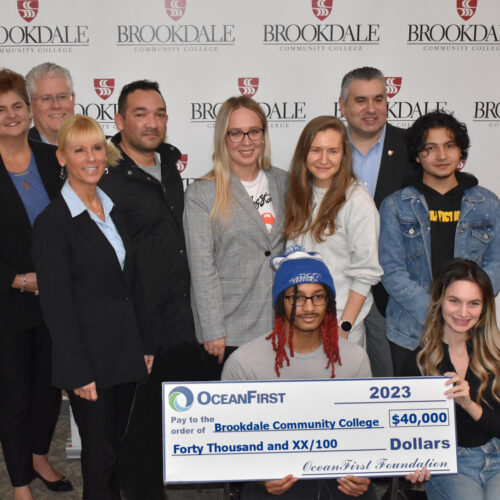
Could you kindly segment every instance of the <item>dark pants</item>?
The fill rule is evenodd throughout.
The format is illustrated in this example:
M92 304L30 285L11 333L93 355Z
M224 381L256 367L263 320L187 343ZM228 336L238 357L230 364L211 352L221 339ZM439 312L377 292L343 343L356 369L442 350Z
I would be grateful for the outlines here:
M119 455L122 439L126 431L134 398L136 383L128 383L104 389L97 389L98 400L93 402L83 399L69 391L69 397L74 417L80 433L82 443L81 462L83 482L83 498L90 500L120 500L119 469Z
M155 357L153 368L147 383L138 386L132 414L128 431L124 441L120 459L121 486L126 498L155 500L164 498L163 470L162 421L162 381L180 381L217 380L217 374L208 355L200 345L186 342L171 348L159 350Z
M16 487L28 485L34 477L32 462L32 454L44 455L48 453L52 437L59 414L61 401L61 391L50 386L51 362L51 343L49 334L44 325L27 331L7 332L0 332L0 437L5 461L12 485Z
M370 363L373 377L393 377L393 368L389 343L386 337L386 328L385 317L379 311L376 304L374 302L364 322L366 333L367 348L366 348Z
M412 351L401 346L391 341L390 344L391 354L393 363L394 371L394 376L398 377L403 376L403 366L407 358L411 353Z

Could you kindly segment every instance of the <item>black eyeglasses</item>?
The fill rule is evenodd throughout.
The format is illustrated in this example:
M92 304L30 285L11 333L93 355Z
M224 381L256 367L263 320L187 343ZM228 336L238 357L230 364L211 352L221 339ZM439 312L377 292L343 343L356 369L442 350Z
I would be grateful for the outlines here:
M306 296L300 295L296 296L296 306L300 307L304 306L307 300L312 300L311 301L314 306L324 306L327 302L327 294L317 294L312 296ZM287 299L290 305L294 305L293 304L294 295L289 295L284 297Z
M246 135L252 141L257 141L262 139L264 135L264 129L260 128L255 128L257 129L252 129L247 132L243 132L243 131L236 129L229 130L226 134L230 141L236 143L242 142Z

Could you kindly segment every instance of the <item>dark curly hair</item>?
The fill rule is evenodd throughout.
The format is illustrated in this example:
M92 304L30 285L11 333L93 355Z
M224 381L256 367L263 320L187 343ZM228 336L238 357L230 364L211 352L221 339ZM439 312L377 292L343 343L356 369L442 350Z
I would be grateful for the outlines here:
M429 129L438 128L446 128L453 134L455 142L461 151L461 159L466 161L470 144L470 140L465 123L460 122L450 113L436 110L426 114L417 119L406 131L406 138L409 160L416 166L420 165L416 160L418 156L424 149L428 131Z
M323 349L328 359L328 362L325 368L331 367L331 377L334 378L335 374L334 365L336 361L341 366L341 361L338 344L338 325L336 315L336 305L335 296L330 288L323 286L327 295L327 303L326 314L320 327ZM284 302L286 290L277 297L275 308L275 319L273 331L265 338L272 341L273 350L275 351L275 371L280 378L280 370L285 362L289 367L290 361L285 348L287 341L286 337L285 310ZM296 300L298 296L298 288L295 284L293 297L294 297L289 323L288 345L290 356L294 357L293 340L293 326L295 321L296 309Z

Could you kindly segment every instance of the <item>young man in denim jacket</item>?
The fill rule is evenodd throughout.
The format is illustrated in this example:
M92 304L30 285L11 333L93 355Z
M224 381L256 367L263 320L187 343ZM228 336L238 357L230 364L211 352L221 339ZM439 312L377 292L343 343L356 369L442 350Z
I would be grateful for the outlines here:
M500 290L500 202L495 194L479 185L475 176L458 171L464 166L470 144L466 126L448 113L436 111L420 117L407 132L408 154L421 169L408 186L387 197L380 207L381 227L379 245L379 259L384 271L382 282L389 295L389 301L386 313L387 335L390 342L395 375L400 374L401 366L409 352L418 347L429 305L429 296L432 277L443 263L454 257L459 257L475 261L486 271L492 281L495 294Z

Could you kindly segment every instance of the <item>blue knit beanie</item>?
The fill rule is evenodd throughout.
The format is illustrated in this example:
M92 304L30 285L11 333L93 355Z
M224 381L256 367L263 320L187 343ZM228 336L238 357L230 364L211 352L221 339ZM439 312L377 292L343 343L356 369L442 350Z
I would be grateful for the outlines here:
M276 305L277 298L282 292L291 286L306 283L320 283L330 288L335 296L335 291L333 279L327 267L319 253L315 252L306 252L304 248L298 245L293 245L287 249L286 253L272 259L271 263L276 270L273 286L273 304Z

